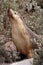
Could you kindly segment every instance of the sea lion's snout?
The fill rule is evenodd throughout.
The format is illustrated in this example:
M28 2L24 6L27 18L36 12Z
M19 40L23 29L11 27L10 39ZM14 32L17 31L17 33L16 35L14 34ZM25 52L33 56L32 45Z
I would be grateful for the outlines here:
M7 13L8 11L8 15L10 18L14 18L13 17L11 9L8 9Z
M19 13L16 11L11 10L13 9L8 9L8 16L13 19L16 20L16 17L18 17L17 14Z

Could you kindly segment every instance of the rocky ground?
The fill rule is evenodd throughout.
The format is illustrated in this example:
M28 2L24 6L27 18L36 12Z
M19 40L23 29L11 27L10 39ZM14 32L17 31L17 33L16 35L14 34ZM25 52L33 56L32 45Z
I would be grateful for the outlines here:
M32 2L32 0L15 0L13 1L13 0L0 0L0 56L1 58L0 58L0 62L7 62L8 63L9 62L10 63L10 62L16 62L16 61L19 61L28 58L20 53L20 52L18 52L12 40L12 36L11 36L11 24L8 15L7 15L8 13L7 12L9 8L12 8L13 10L16 10L19 14L21 18L27 26L28 28L30 28L32 31L41 37L41 41L40 42L42 44L42 46L41 45L38 46L40 47L40 53L37 54L35 53L37 57L35 57L37 59L38 56L38 59L40 60L40 59L42 59L41 61L39 61L39 64L42 63L42 65L43 65L43 63L42 63L43 61L42 62L43 58L42 57L43 57L43 53L42 52L43 52L43 9L42 9L43 8L43 4L42 3L43 3L43 1L42 0L39 1L39 0L37 0L37 2L36 1ZM32 6L32 4L34 5L33 10L31 6ZM37 6L37 3L38 3L38 5L40 5L40 6ZM42 48L42 51L41 51L41 48ZM36 40L37 43L37 40ZM41 53L42 53L42 56ZM40 6L42 6L40 7ZM41 1L41 2L40 1ZM34 39L33 39L34 40ZM38 42L39 43L39 42ZM40 46L41 46L41 47ZM38 52L38 51L37 52ZM40 56L41 56L41 57ZM35 61L34 62L35 62Z

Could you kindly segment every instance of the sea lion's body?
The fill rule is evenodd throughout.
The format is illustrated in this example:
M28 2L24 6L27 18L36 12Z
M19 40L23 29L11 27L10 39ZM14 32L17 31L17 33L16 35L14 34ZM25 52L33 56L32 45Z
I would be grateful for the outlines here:
M11 20L12 26L12 31L11 29L12 33L12 38L14 42L14 43L16 46L18 51L22 52L20 53L27 55L30 59L32 56L32 49L33 51L32 46L30 42L30 38L29 34L24 25L23 22L20 17L16 14L14 12L11 8L9 12L11 14L9 15Z

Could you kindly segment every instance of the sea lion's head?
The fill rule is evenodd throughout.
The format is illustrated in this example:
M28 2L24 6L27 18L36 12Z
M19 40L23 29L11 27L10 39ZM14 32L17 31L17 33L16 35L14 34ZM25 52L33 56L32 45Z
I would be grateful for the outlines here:
M9 18L10 18L16 21L18 20L19 16L18 12L11 9L8 9L8 14Z

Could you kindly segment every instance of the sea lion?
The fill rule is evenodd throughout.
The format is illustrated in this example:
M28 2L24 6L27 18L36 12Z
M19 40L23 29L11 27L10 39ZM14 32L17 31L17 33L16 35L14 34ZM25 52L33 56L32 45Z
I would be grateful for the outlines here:
M12 38L14 42L15 46L16 45L18 52L19 50L22 54L27 55L28 58L32 58L32 53L33 55L32 51L33 51L32 45L30 41L30 36L23 22L20 17L17 13L18 12L16 12L11 9L8 10L8 15L12 24L12 29L11 30L12 34Z

